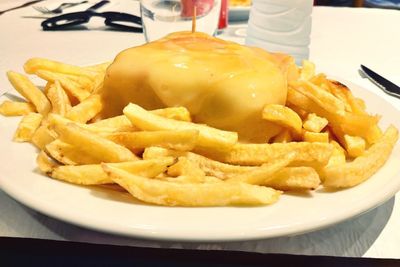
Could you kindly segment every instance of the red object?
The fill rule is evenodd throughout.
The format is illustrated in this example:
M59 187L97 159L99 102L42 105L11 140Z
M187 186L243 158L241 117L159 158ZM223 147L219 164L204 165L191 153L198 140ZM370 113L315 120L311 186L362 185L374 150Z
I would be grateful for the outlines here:
M219 20L218 29L221 30L227 28L228 24L228 0L221 0L221 8Z
M196 16L201 16L207 14L212 8L214 4L214 0L181 0L181 8L182 6L181 12L181 16L186 18L194 16L193 15L195 5L196 7Z

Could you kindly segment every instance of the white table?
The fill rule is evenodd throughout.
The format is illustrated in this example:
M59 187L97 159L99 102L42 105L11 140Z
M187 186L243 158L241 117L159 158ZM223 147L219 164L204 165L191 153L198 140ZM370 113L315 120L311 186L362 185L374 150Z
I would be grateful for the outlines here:
M0 191L0 236L26 237L101 243L169 248L214 249L224 249L250 251L268 253L291 253L296 254L391 258L400 258L400 232L397 228L400 224L400 193L382 205L360 216L328 228L314 232L297 236L276 238L256 241L206 244L196 243L161 242L128 238L110 235L80 228L42 215L18 203ZM316 7L313 12L313 24L311 50L311 60L315 62L319 70L349 80L377 93L399 108L400 101L384 94L368 81L361 78L358 73L360 63L368 65L400 85L400 58L398 50L400 46L400 12L388 10ZM33 14L30 7L5 14L0 17L0 85L8 84L4 73L11 69L20 71L25 60L34 56L45 57L75 64L87 64L111 60L116 53L125 48L143 43L144 39L142 35L122 32L102 31L101 23L93 23L90 31L41 32L40 20L23 18L20 16ZM232 26L222 37L242 42L244 39L231 34L246 26L239 23ZM125 1L123 5L116 4L109 8L135 12L137 8L133 2ZM9 0L0 3L0 10L7 5L14 5L16 1ZM6 91L10 88L0 88L0 92ZM98 50L102 51L100 59Z

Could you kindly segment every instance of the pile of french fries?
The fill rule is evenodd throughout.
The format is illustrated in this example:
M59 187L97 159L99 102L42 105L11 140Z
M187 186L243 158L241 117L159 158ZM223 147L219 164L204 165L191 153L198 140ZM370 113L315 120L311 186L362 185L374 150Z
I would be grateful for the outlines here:
M38 148L37 165L43 173L53 178L80 185L97 185L116 184L141 201L154 204L172 206L264 205L276 202L284 191L313 190L321 186L337 189L355 186L372 176L388 159L398 138L398 130L391 125L383 134L378 125L379 117L367 114L364 101L353 96L347 87L320 74L315 74L315 66L306 60L300 70L300 78L289 85L286 105L266 105L260 117L281 127L281 131L267 144L249 144L239 143L237 133L222 130L192 122L190 114L183 106L148 111L133 103L126 106L120 116L99 120L97 116L104 106L99 93L108 63L86 67L75 66L40 58L32 58L24 64L26 74L34 74L48 82L42 90L34 85L26 75L10 71L7 75L14 88L25 98L27 102L4 101L0 106L0 113L6 116L23 116L14 137L15 142L30 142Z

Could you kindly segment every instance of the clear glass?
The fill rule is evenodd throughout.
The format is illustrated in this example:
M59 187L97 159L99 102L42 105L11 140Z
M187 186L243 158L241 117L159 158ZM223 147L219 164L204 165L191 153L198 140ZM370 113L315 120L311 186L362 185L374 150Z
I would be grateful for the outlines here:
M311 16L313 4L313 0L254 0L251 9L246 39L246 44L252 46L256 46L271 52L281 52L292 55L295 59L297 64L301 64L304 59L308 59L311 28Z
M192 31L192 18L195 8L196 10L196 32L204 32L213 36L217 31L221 6L221 0L141 0L141 14L146 41L148 42L159 39L170 33L178 31Z

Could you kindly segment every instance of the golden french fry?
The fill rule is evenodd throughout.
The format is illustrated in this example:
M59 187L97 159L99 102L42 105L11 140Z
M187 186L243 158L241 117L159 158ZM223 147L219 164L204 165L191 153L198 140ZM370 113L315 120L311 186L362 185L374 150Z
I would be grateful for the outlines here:
M290 87L304 95L310 99L324 109L333 114L341 115L345 115L345 106L343 102L330 93L320 88L312 83L308 81L301 80L299 81L290 83Z
M12 71L8 71L7 76L10 82L17 91L25 98L35 106L37 111L43 115L46 115L51 109L51 105L50 103L42 91L33 84L25 75L17 73Z
M303 128L308 131L317 133L321 132L323 128L325 128L328 124L328 120L325 118L319 116L314 113L309 113L306 119L303 123Z
M96 157L84 151L79 147L69 144L58 139L57 139L52 142L46 145L45 146L45 151L53 158L59 162L68 165L94 164L98 164L102 162Z
M119 115L121 116L117 116L102 120L97 121L88 125L93 126L94 126L102 128L104 127L107 128L124 129L128 129L134 127L128 118L124 115Z
M338 165L329 166L323 169L323 175L324 181L323 185L327 187L340 188L352 187L370 178L379 168L383 166L389 157L394 146L398 139L398 130L393 126L389 126L383 136L383 137L365 151L362 156L358 157L351 162Z
M47 125L43 125L39 126L33 135L31 139L31 143L35 145L37 147L42 150L44 149L46 145L52 142L57 138L57 134L53 131L49 129Z
M46 94L52 105L52 112L63 116L71 109L71 104L69 99L66 93L57 79L55 82L50 85L46 93Z
M56 125L64 125L70 123L72 123L82 128L92 132L100 134L110 133L120 130L115 128L107 127L98 127L94 124L85 124L77 122L75 122L66 118L56 114L50 113L47 118L50 126L54 127ZM122 129L125 130L127 129Z
M73 107L66 113L65 117L73 121L84 123L85 123L90 120L94 117L102 110L103 106L100 95L95 94L90 96L81 102L77 105Z
M307 166L322 165L326 165L332 153L333 149L332 145L328 143L290 142L292 143L256 144L236 144L230 151L224 152L214 152L216 151L208 152L202 151L202 154L212 159L227 163L243 165L260 165L264 163L269 163L277 159L285 158L288 153L294 152L295 156L291 165L303 165Z
M317 172L311 167L286 167L273 174L272 178L265 182L263 185L271 187L278 190L287 191L312 190L316 189L320 184L321 182Z
M289 130L287 129L283 129L278 135L273 138L273 143L288 143L292 141L292 137Z
M181 179L175 179L171 178L170 181L190 183L200 183L205 182L205 178L206 176L204 171L195 163L191 161L190 161L185 157L179 157L177 162L173 165L168 168L167 174L174 177L178 177Z
M199 132L196 130L179 130L175 131L149 131L127 132L107 133L103 135L103 136L112 141L122 145L133 151L142 148L153 146L157 146L179 150L184 151L189 151L193 149L196 145L198 138Z
M184 157L198 166L209 176L213 176L223 180L236 176L240 174L245 174L255 170L256 167L242 166L227 164L207 158L196 153L179 151L157 147L149 147L145 149L143 155L143 159L150 159L164 157L173 157L177 158L180 157Z
M275 173L282 169L290 163L294 157L294 153L288 153L285 158L279 159L273 162L274 163L264 164L260 167L256 168L252 171L248 173L244 174L240 174L236 176L227 179L227 181L232 182L241 182L251 184L260 185L264 184L273 179Z
M329 134L326 132L314 132L304 131L303 134L303 140L306 142L317 142L328 143L329 141Z
M36 130L39 126L43 118L42 114L36 113L30 113L26 115L25 115L20 122L14 136L14 141L19 142L25 142L30 141Z
M78 83L68 78L68 76L62 75L58 75L52 72L44 70L38 70L37 72L36 70L36 75L45 80L53 83L57 80L59 81L62 86L67 92L68 93L74 97L76 97L79 101L83 101L85 99L90 96L90 92L84 88Z
M105 62L103 63L102 63L94 65L83 67L86 69L90 71L100 72L101 73L105 73L108 67L112 62Z
M102 164L103 168L112 180L130 192L132 196L145 202L170 206L212 206L235 205L262 205L271 204L277 201L281 192L270 188L247 184L234 182L230 183L226 182L216 183L177 183L147 178L132 174L120 169L113 167L108 164Z
M38 155L36 159L36 163L38 164L39 170L40 170L44 173L48 174L52 172L53 170L59 166L56 162L49 157L46 152L42 150Z
M314 75L315 77L315 64L307 60L303 60L302 65L302 66L300 74L300 78L304 80L310 80Z
M36 110L35 106L30 103L24 102L19 102L7 100L5 100L0 106L0 114L4 115L5 116L19 116L26 115L31 112L36 112Z
M76 147L80 147L80 151L81 150L94 157L100 160L100 162L116 162L131 161L138 160L138 157L136 156L128 149L111 141L96 134L80 127L72 123L67 124L59 124L55 125L55 131L59 134L59 138L63 141Z
M85 185L92 185L109 184L113 182L103 170L100 164L90 164L92 165L68 166L60 166L51 170L50 176L57 179L76 184ZM173 158L161 158L161 159L133 161L109 164L113 167L124 170L127 172L147 177L152 178L167 170L167 166L173 163Z
M165 118L177 120L190 122L191 121L191 117L189 111L184 107L170 107L168 108L167 108L152 110L150 112L156 115L161 116Z
M270 104L265 106L262 112L262 115L263 119L273 122L281 126L286 127L290 129L295 133L299 135L301 134L302 130L302 121L298 114L291 109L285 106L281 105L274 104Z
M361 156L364 152L366 148L366 143L364 139L360 137L356 136L344 135L345 148L347 152L350 157L357 157Z
M86 77L92 80L96 73L91 69L67 64L47 59L41 58L30 58L24 65L24 69L26 73L32 74L36 74L38 70L43 70L62 73L67 74L81 76Z
M123 112L134 125L144 130L156 131L157 130L198 130L199 132L197 146L204 148L211 148L217 150L228 150L237 142L238 138L237 133L225 131L214 128L204 125L197 124L189 122L173 120L156 115L149 112L137 105L131 103L124 108Z
M340 145L340 144L333 140L329 142L334 146L334 149L332 155L329 160L328 164L323 168L334 165L342 164L346 163L346 151Z

